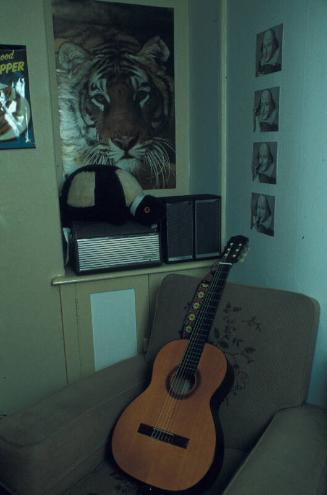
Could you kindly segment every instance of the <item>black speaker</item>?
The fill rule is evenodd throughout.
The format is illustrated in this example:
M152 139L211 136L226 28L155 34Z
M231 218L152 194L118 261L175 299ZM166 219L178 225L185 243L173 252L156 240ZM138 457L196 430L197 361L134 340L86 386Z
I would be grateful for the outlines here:
M161 238L164 261L168 263L174 262L208 258L220 255L220 242L221 216L220 197L215 195L205 194L198 195L171 196L163 198L165 206L165 219L162 223L161 228Z
M162 250L165 262L171 262L192 260L194 251L194 231L193 227L194 219L194 208L193 199L188 196L177 196L164 198L165 203L165 219L161 226L161 230Z
M199 196L194 198L194 259L204 259L210 257L215 257L220 254L221 246L221 210L220 197L207 195L208 196Z

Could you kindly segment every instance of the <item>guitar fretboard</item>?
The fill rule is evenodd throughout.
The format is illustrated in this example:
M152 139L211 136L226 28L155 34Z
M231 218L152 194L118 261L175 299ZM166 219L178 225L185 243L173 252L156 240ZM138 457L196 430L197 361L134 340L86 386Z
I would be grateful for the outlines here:
M211 274L211 280L209 283L207 276L200 284L192 302L192 307L186 318L186 332L191 331L187 348L177 371L178 374L189 375L194 375L197 369L202 354L203 348L208 339L211 328L231 266L231 263L221 262L213 274Z

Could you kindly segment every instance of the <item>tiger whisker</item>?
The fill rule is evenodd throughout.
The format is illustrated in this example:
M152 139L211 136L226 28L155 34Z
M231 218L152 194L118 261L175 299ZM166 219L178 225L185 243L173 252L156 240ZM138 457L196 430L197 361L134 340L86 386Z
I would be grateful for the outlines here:
M113 163L113 159L110 155L108 147L100 144L88 149L84 150L83 154L83 158L86 164L87 163L88 163L96 165L112 165Z
M156 145L159 146L161 149L168 153L169 150L173 152L175 152L175 147L167 140L163 138L155 138L153 141L155 146Z
M159 186L160 182L159 179L161 176L161 180L164 187L166 180L165 172L162 161L161 162L160 157L155 154L154 157L156 161L157 165L158 184Z
M156 145L155 148L159 154L161 154L163 162L163 166L164 168L168 168L170 169L169 165L170 163L170 158L167 149L164 147Z
M158 170L157 163L154 157L155 156L150 156L149 159L148 164L149 162L151 172L152 174L155 178L155 186L158 187L160 186L160 182L159 178L160 176Z
M161 148L156 148L156 152L161 155L163 161L162 164L163 168L167 168L167 166L170 170L169 164L170 162L169 155L165 149L160 147Z
M168 154L161 147L155 147L147 153L145 157L148 164L153 175L156 179L156 186L159 187L160 185L160 177L164 188L169 179L170 175L170 168L169 163L170 163Z
M152 155L155 160L157 164L157 168L158 172L162 177L163 178L165 178L167 165L165 160L161 153L157 152L154 152L153 155Z

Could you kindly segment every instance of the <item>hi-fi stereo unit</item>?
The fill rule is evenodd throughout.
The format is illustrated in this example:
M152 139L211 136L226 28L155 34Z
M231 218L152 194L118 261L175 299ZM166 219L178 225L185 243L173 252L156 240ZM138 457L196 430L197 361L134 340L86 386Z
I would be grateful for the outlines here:
M76 273L81 274L93 272L107 271L157 265L161 264L161 259L160 238L158 226L154 225L150 227L142 225L134 221L129 221L122 225L115 225L104 222L73 222L71 232L70 248L72 266Z
M162 198L165 205L165 218L161 226L161 238L164 261L168 263L209 258L219 256L221 248L221 200L220 196L209 194L198 194L196 195L172 196Z

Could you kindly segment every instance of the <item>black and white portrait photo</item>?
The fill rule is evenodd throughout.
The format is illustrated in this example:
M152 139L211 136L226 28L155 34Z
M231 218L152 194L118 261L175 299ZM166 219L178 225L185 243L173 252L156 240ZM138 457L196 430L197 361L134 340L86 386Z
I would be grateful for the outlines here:
M253 182L257 183L261 183L276 184L277 155L277 142L257 142L253 144L252 169L252 178Z
M253 229L260 233L271 236L274 236L274 225L275 203L275 198L276 197L264 194L252 193L251 204L251 229Z
M254 131L265 132L279 131L279 87L274 87L272 88L264 89L255 92L254 103Z
M283 28L283 24L270 28L258 34L256 42L256 76L260 76L276 72L282 70L282 48Z

